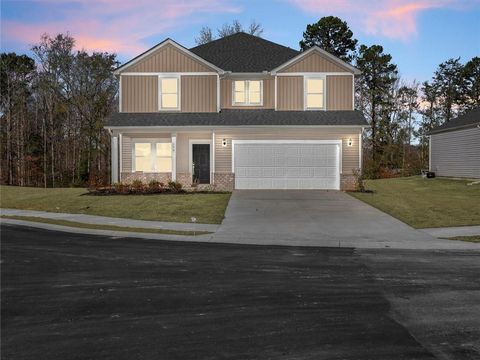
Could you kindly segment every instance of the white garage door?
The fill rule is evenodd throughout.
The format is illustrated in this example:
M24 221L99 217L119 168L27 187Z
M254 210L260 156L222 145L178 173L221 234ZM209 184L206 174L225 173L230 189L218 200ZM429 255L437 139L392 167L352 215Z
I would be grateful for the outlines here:
M290 142L285 143L253 141L235 141L233 145L233 167L235 175L235 189L340 189L340 141L320 141Z

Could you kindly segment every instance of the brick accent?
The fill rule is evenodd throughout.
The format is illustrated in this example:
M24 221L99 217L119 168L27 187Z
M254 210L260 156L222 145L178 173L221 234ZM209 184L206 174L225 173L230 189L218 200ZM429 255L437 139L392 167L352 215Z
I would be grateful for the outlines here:
M340 189L344 191L355 190L356 188L356 179L354 175L350 174L341 174L340 181Z
M184 189L188 191L232 191L234 186L234 173L215 173L210 176L214 176L214 180L215 184L199 184L195 186L192 186L192 174L188 173L177 173L177 181L181 183Z
M121 175L121 182L126 183L131 183L135 180L140 180L144 183L148 183L152 180L156 180L166 185L171 179L171 173L155 173L133 172L123 172Z
M214 174L215 188L216 190L223 191L232 191L234 188L235 180L234 182L235 177L235 173L220 173L218 172Z

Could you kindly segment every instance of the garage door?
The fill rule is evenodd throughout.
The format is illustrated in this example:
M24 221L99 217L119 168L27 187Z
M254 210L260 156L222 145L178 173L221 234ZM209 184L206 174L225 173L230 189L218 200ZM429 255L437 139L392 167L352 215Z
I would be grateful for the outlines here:
M318 141L290 142L284 143L253 141L239 141L233 143L233 169L235 173L235 189L340 189L340 141L322 142Z

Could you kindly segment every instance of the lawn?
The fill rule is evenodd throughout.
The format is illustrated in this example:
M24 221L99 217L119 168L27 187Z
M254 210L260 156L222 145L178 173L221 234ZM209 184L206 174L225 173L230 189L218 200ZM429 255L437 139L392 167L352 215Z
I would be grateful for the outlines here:
M459 236L448 238L446 239L453 240L465 241L467 242L480 243L480 235L474 235L472 236Z
M209 194L195 194L191 193L183 194L137 195L96 196L86 195L87 190L79 188L56 188L52 189L6 186L0 186L0 204L2 208L35 210L64 213L73 213L145 220L181 222L190 222L192 217L196 217L198 223L211 223L216 224L221 223L224 217L224 213L230 197L229 193Z
M445 227L476 225L480 225L480 184L469 185L473 181L465 180L457 180L441 178L425 179L417 177L371 180L366 181L366 189L374 190L374 194L364 193L349 193L353 196L387 213L416 228Z

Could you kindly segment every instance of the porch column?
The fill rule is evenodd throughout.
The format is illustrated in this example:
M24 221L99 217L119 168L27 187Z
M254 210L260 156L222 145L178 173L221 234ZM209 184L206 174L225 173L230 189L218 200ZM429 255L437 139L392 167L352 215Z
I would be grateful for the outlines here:
M176 143L177 135L176 133L172 133L171 135L172 151L172 181L176 181Z
M215 184L215 145L215 131L212 131L212 146L211 144L212 150L211 148L212 153L212 157L211 172L211 177L212 175L211 182L213 184Z
M116 135L112 134L111 139L111 179L112 183L115 183L119 181L118 176L119 175L118 170L118 162L119 164L118 157L118 135Z

